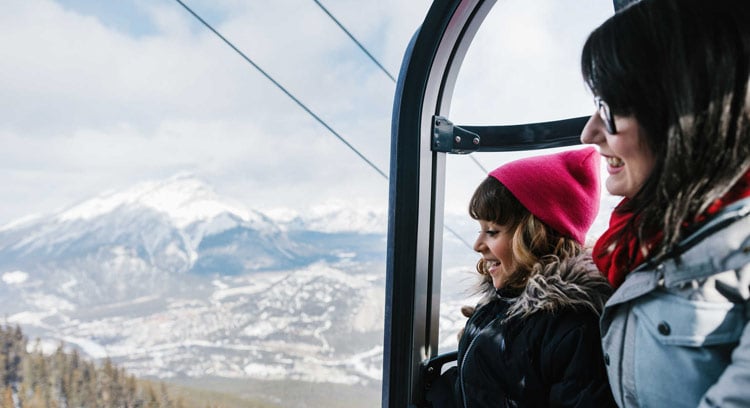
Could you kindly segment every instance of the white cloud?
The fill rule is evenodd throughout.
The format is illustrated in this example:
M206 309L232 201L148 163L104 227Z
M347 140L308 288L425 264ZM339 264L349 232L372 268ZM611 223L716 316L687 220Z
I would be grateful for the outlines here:
M17 271L6 272L2 274L2 279L6 284L11 285L20 284L26 282L28 279L28 273L19 270L15 270Z
M267 206L282 204L304 210L308 204L356 196L387 206L387 182L276 87L177 4L139 1L111 3L109 7L139 7L137 15L151 17L152 33L129 33L120 20L114 25L109 16L47 0L11 1L0 18L0 47L5 51L0 63L0 89L5 97L0 103L1 181L7 187L0 211L0 225L33 212L50 212L110 189L121 189L146 179L164 178L184 169L213 182L220 193ZM384 171L388 172L391 109L394 86L314 3L283 1L269 5L237 1L207 2L197 1L189 3L237 46ZM395 1L372 3L325 2L327 7L395 73L410 35L420 23L430 3L426 0L403 5Z
M51 0L9 1L0 17L0 48L5 51L0 63L0 144L0 181L4 186L0 225L32 213L49 213L109 190L124 189L144 180L167 177L186 170L212 183L219 194L240 199L252 208L284 207L301 213L316 205L353 198L386 209L389 183L174 1L159 3L137 0L109 3L109 14L77 9ZM382 170L389 172L390 122L394 85L314 3L284 0L270 4L235 0L196 0L187 3ZM611 5L595 0L549 0L537 3L509 0L498 3L477 35L459 75L450 115L456 124L518 122L553 119L588 113L590 102L578 74L577 61L583 36L591 29L576 15L591 16L591 27L611 11ZM430 7L429 0L366 2L327 0L322 3L396 76L406 47ZM446 211L463 214L471 191L485 176L469 158L452 156L448 159ZM474 157L490 170L512 155L479 154ZM112 15L138 15L129 33L127 20L111 21Z

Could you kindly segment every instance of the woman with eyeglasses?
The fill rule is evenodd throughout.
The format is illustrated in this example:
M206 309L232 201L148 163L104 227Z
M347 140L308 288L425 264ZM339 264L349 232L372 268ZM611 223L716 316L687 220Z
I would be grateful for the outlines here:
M612 213L609 229L598 239L593 252L594 261L616 290L600 318L605 362L615 400L622 407L750 407L750 156L750 2L733 0L642 0L620 11L591 33L584 46L581 60L583 77L595 96L596 111L583 130L581 141L596 145L607 164L606 190L624 198Z

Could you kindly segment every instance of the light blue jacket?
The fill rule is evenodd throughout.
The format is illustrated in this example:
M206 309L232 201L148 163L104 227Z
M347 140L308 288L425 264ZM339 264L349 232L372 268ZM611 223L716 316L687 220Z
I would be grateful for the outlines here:
M683 252L679 259L668 257L656 263L646 263L632 272L608 301L601 319L602 341L609 378L615 400L622 407L750 407L750 289L750 199L744 199L727 207L698 231L680 243Z

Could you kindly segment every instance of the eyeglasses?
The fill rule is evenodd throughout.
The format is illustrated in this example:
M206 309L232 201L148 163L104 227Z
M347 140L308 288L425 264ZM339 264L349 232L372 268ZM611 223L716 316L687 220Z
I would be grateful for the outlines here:
M597 108L598 113L605 125L607 132L613 135L617 133L617 130L615 124L614 119L609 106L602 98L598 96L594 98L594 102Z

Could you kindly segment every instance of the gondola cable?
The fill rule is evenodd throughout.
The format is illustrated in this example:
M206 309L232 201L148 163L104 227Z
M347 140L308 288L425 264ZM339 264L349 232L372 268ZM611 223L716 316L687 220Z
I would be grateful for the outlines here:
M317 0L313 0L334 22L378 67L390 78L394 84L396 81L395 77L371 54L361 42L357 40L345 26ZM456 232L448 226L443 227L450 232L460 241L470 249L474 248ZM475 157L469 155L469 157L480 169L485 174L489 173Z
M206 27L222 40L226 44L270 81L304 110L349 148L372 168L387 180L390 178L372 162L367 158L322 119L291 93L251 59L195 12L181 0L174 0L178 3ZM473 247L455 231L447 226L443 227L450 232L470 249ZM340 27L346 31L343 26L339 24ZM370 54L361 47L369 56ZM332 19L333 16L327 13ZM353 40L354 38L350 35Z
M196 13L188 6L180 0L174 0L179 4L216 35L238 54L255 68L278 88L296 103L344 144L371 167L387 180L388 176L384 172L368 159L352 145L342 136L284 87L259 66L252 60Z
M336 18L317 0L312 0L332 19L363 52L391 79L391 81L395 83L396 81L395 77L371 54Z
M396 81L395 77L367 50L365 46L352 35L350 31L317 0L313 0L334 22L376 65L395 83ZM489 173L483 165L473 156L469 155L468 157L476 164L485 175Z

